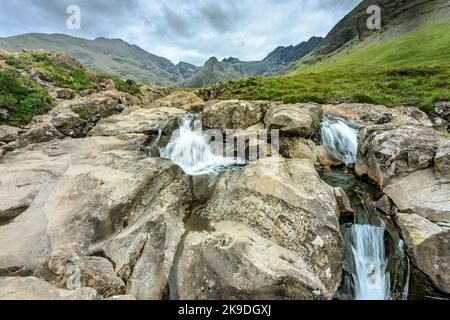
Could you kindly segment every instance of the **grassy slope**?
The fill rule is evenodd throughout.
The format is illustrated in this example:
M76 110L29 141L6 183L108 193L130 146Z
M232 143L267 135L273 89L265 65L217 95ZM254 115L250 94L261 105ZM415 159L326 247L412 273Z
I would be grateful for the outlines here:
M94 73L86 70L82 67L78 69L70 70L60 68L56 66L52 57L46 52L23 52L15 56L11 55L6 57L5 61L0 64L0 109L4 109L8 110L9 115L7 119L0 119L0 124L4 123L15 126L21 126L30 123L33 117L48 112L51 108L54 99L49 95L45 88L30 77L30 73L34 70L40 74L40 78L49 82L60 88L68 88L77 91L88 89L95 89L107 79L112 79L116 86L117 90L126 92L132 94L139 94L140 90L139 86L132 84L128 84L117 77L102 73Z
M225 83L226 90L222 98L238 97L245 99L276 99L291 103L298 102L339 103L344 102L358 102L377 103L390 106L407 105L415 105L428 110L437 99L450 99L450 23L430 23L424 27L410 32L394 40L368 46L350 53L326 60L314 65L304 66L296 74L283 77L262 78L261 77Z

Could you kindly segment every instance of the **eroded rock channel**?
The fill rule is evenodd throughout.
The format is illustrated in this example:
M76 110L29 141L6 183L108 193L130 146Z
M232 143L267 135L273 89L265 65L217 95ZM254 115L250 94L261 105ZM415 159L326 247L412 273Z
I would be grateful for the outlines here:
M160 96L141 98L139 103L130 99L115 99L115 91L96 95L95 99L108 97L99 116L94 123L70 130L83 133L73 137L30 135L29 131L17 134L18 145L11 141L0 160L0 298L149 299L397 299L433 297L446 297L450 290L449 252L450 198L448 141L434 129L434 122L428 116L414 108L389 109L383 106L357 105L324 106L313 104L286 104L262 101L211 101L206 103L188 93L161 92ZM37 130L64 118L71 103L66 102L31 128ZM203 132L204 128L216 131L213 144ZM221 144L244 136L243 144ZM251 158L251 150L257 149L258 159ZM202 120L203 128L197 128L194 120ZM81 101L94 108L87 96ZM259 134L266 131L266 141Z

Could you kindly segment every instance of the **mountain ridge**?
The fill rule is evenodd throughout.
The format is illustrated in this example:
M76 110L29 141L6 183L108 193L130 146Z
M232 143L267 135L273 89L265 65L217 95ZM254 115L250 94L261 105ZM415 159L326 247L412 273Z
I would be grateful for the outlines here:
M33 50L60 51L70 54L84 64L87 68L97 70L115 75L125 80L131 78L143 83L152 83L180 87L199 87L221 81L234 80L249 76L260 75L264 76L278 74L292 61L302 57L313 49L323 38L314 37L295 46L279 47L267 55L263 61L242 61L236 58L227 58L221 61L213 61L211 66L211 58L202 66L198 66L182 61L176 65L167 59L148 52L140 47L129 43L121 39L111 39L103 37L98 37L92 40L81 38L59 33L48 34L42 33L29 33L21 35L0 38L0 49L17 52L24 49Z

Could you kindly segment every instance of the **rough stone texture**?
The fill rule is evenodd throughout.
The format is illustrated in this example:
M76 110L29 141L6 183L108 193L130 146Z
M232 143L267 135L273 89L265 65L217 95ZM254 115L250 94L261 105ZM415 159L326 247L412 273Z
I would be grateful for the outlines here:
M14 277L8 277L4 278L0 278L0 300L96 300L98 297L96 291L91 288L84 288L73 290L60 289L43 280L33 277L20 278Z
M374 202L375 207L379 210L383 212L385 214L390 215L391 213L391 202L389 198L385 195L383 195L378 201Z
M390 108L381 105L359 104L341 104L337 105L324 105L323 109L325 113L341 116L349 119L361 121L367 125L394 124L398 126L410 125L414 125L432 127L435 125L424 112L414 107L406 107Z
M450 101L440 101L435 104L434 109L435 113L440 117L445 119L448 121L450 121Z
M315 143L312 141L304 138L292 137L282 137L280 140L280 154L285 158L309 159L314 165L317 161L317 152Z
M257 299L323 299L328 298L332 295L307 264L301 254L278 245L255 232L243 224L227 221L214 224L217 231L210 233L189 233L185 240L183 253L181 257L182 262L178 268L176 294L179 299L216 299L250 300Z
M356 167L356 172L360 175L367 175L382 188L403 178L409 174L422 169L433 167L435 155L442 141L443 137L436 131L430 128L414 126L404 126L398 128L392 125L375 125L363 128L358 137L359 143Z
M279 104L272 107L265 116L264 121L267 129L279 129L282 133L294 135L306 138L308 138L314 135L318 132L323 115L321 107L319 105L309 104L303 104L283 105Z
M176 165L167 160L146 157L142 152L127 150L126 142L110 137L91 137L93 138L59 140L44 144L32 145L4 156L0 161L1 182L0 187L0 213L13 214L17 217L8 224L0 226L0 275L28 275L42 265L54 249L77 242L83 255L107 257L115 263L115 271L127 285L128 290L134 294L137 290L134 284L140 280L136 296L141 299L157 297L146 290L162 292L159 286L166 280L176 247L183 232L182 220L187 206L191 199L189 180ZM142 238L144 247L133 245Z
M143 85L140 87L141 93L140 98L144 106L149 106L154 102L157 100L169 95L173 92L173 89L168 88L166 87L155 85Z
M203 124L206 128L223 130L230 129L245 129L258 123L261 122L266 112L270 107L270 102L248 101L231 100L229 101L224 101L213 103L205 108L203 114Z
M160 130L164 131L165 134L170 134L179 127L181 116L185 115L185 111L174 108L157 108L153 109L135 108L130 108L120 114L100 120L89 134L91 136L116 136L134 133L156 133Z
M42 143L50 141L56 139L65 137L54 127L48 123L37 123L32 125L30 129L19 137L17 140L18 147L22 148L30 144Z
M339 214L333 188L322 182L310 161L293 159L286 160L280 158L272 163L262 163L248 166L240 172L230 172L223 175L217 183L211 198L201 215L214 223L225 221L232 221L241 223L262 238L289 251L298 256L295 260L301 265L307 265L296 270L297 277L283 284L288 292L291 288L293 292L291 298L314 297L312 291L319 292L316 298L331 298L339 285L342 253L342 242L338 220ZM226 286L227 279L232 278L232 269L240 267L223 265L222 277L215 280L218 287ZM208 276L205 272L211 266L201 265L202 261L192 259L185 261L191 265L200 264L197 270L204 270L198 277ZM304 278L310 279L310 273L315 277L314 283L323 284L311 290L309 280L303 282L298 273L303 273ZM243 281L250 281L254 274L253 270L243 268L242 273ZM252 262L265 273L272 274L271 267L277 269L268 262L268 267L259 266L259 261ZM231 254L226 250L219 250L217 254L225 255L222 259L227 261L226 255ZM244 292L239 292L238 297L248 297ZM306 289L301 293L297 289L303 285ZM267 294L277 295L271 288ZM192 291L197 292L202 288L194 287ZM260 247L250 250L260 251ZM230 298L235 296L230 293Z
M20 130L17 128L4 125L0 125L0 141L3 142L11 142L17 139L19 135Z
M323 146L317 146L316 149L316 154L318 163L327 168L336 167L340 166L345 165L344 159L338 154L334 152Z
M163 107L178 108L188 112L195 112L203 110L205 104L203 100L199 98L196 94L188 92L173 92L173 93L154 102L155 107Z
M112 263L106 259L101 257L93 257L83 256L77 249L75 245L69 245L53 251L44 264L35 274L59 288L73 290L85 287L90 287L95 289L97 293L104 297L109 297L125 293L125 283L116 274Z
M57 93L57 98L60 99L69 100L75 98L76 94L75 91L70 89L64 88L65 89L61 89L57 90L56 95Z
M400 227L408 249L408 253L417 267L428 276L436 287L446 293L450 293L450 234L449 230L442 229L435 224L426 219L414 214L408 214L400 213L395 217Z
M351 205L351 203L347 195L344 190L345 189L338 187L340 188L334 188L336 200L339 208L339 211L344 214L347 214L355 212L354 211Z
M434 162L435 162L435 172L436 176L440 181L441 182L446 183L450 183L450 139L448 139L445 144L442 145L437 151Z
M422 170L413 173L396 183L390 185L384 189L384 193L391 199L401 212L409 211L435 222L445 222L450 223L450 184L442 184L437 180L433 168Z

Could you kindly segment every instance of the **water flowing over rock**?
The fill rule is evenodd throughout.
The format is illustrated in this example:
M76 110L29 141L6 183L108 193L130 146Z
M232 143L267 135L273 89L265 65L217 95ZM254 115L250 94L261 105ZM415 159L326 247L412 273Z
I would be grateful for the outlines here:
M359 122L344 119L340 117L326 117L322 122L321 127L322 145L332 152L333 152L341 156L345 163L347 165L356 163L356 158L358 147L357 135L362 126Z
M390 296L390 284L389 273L387 273L387 260L386 251L384 243L384 228L370 225L364 225L354 224L351 229L352 237L352 248L355 264L355 274L353 275L355 286L355 300L389 300Z
M228 158L216 153L210 145L209 136L202 132L202 128L195 125L191 117L184 117L182 126L174 134L171 142L166 147L161 150L161 157L170 159L175 163L181 166L185 172L191 175L199 175L218 171L223 168L230 167L234 165L244 164L246 160L234 158Z

